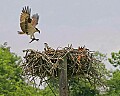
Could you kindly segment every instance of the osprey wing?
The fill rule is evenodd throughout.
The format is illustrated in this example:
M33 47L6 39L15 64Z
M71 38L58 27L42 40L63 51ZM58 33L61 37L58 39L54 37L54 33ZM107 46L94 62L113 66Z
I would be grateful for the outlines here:
M25 6L22 11L21 15L20 16L20 23L27 21L25 20L28 19L26 20L30 19L31 10L28 5L27 7ZM30 20L29 21L30 23Z
M25 6L22 11L21 15L20 16L20 25L21 29L24 33L28 34L28 23L31 24L32 19L30 18L31 10L28 6Z
M32 20L31 23L34 28L38 23L39 17L39 15L37 13L32 16Z

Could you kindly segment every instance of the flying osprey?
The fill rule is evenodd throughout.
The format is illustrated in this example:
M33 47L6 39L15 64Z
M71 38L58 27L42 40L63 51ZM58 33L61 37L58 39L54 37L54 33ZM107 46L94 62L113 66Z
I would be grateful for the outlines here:
M20 16L20 26L22 31L18 31L18 34L25 34L30 35L30 39L33 39L28 43L30 43L35 40L37 41L40 39L36 39L34 35L35 32L39 32L40 34L40 30L37 29L36 26L38 24L39 16L37 13L32 16L32 18L30 17L31 13L31 8L30 8L27 6L25 6L22 11L21 15Z

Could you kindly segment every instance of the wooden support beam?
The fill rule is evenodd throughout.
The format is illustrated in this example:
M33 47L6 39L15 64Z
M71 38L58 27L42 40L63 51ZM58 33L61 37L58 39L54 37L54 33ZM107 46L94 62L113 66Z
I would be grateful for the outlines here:
M59 96L68 96L68 89L67 76L67 60L66 56L62 59L64 60L60 63L61 67L60 71L58 72L60 72L59 75Z

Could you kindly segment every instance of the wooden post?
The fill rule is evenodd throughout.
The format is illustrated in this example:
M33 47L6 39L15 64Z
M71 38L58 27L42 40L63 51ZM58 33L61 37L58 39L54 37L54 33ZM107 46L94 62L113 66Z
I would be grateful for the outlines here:
M59 72L59 96L68 96L68 89L67 76L67 60L66 56L62 59L65 59L59 64L61 64L61 68Z

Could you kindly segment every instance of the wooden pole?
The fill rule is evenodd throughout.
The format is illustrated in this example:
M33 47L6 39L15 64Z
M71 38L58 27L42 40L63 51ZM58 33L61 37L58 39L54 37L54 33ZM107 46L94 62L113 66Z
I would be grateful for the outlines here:
M62 59L65 59L59 64L61 64L61 68L59 72L60 72L59 77L59 96L68 96L68 89L67 76L67 60L66 56Z

